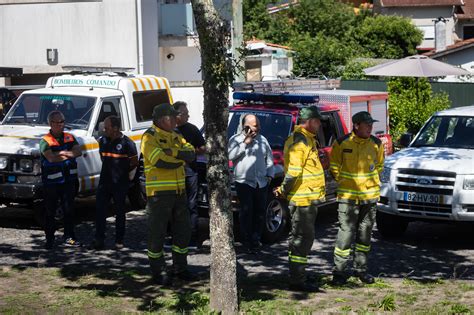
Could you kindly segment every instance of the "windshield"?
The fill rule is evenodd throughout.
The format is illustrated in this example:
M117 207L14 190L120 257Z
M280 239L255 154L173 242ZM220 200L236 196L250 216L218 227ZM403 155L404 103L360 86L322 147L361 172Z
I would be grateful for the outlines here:
M282 149L285 141L291 132L292 124L292 117L290 114L272 113L260 111L246 111L244 112L236 111L230 113L230 116L228 128L228 136L229 138L238 132L238 128L242 115L249 114L253 114L257 116L260 122L261 130L261 134L266 138L273 149Z
M30 94L23 94L15 104L3 122L3 124L15 124L13 125L26 124L35 126L38 125L48 126L47 118L49 113L54 110L59 110L65 115L65 127L71 129L87 129L92 111L97 98L92 97L64 95Z
M434 116L424 127L414 142L412 146L417 147L423 146L438 147L468 148L470 149L474 148L474 117L456 116Z

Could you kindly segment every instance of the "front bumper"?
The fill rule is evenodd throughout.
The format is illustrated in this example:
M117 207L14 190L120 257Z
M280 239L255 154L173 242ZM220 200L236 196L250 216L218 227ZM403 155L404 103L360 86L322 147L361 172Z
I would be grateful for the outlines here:
M42 188L42 184L30 184L8 183L0 184L0 197L2 200L11 201L29 200L42 198L42 194L43 192Z

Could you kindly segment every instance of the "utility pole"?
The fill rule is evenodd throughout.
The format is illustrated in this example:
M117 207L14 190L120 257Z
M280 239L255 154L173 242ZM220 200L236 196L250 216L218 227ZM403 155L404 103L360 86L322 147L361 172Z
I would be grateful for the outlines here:
M242 4L242 0L232 0L232 55L233 59L236 64L236 68L237 70L233 80L236 82L243 82L245 79L244 73L245 69L245 64L242 58L241 50L243 41L243 19Z

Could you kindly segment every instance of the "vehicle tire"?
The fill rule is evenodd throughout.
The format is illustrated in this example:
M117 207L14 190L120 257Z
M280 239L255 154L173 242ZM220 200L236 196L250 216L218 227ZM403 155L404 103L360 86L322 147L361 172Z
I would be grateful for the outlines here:
M146 195L145 182L145 178L143 164L143 160L140 160L135 177L133 181L133 185L129 188L128 196L132 210L140 210L145 208L147 200Z
M402 236L406 230L408 226L409 221L405 218L389 214L377 210L376 220L378 232L385 238L394 238Z
M265 220L262 237L262 241L265 243L274 243L280 240L287 235L289 230L290 220L288 207L286 201L281 199L276 198L271 192L268 196L267 206L265 212Z

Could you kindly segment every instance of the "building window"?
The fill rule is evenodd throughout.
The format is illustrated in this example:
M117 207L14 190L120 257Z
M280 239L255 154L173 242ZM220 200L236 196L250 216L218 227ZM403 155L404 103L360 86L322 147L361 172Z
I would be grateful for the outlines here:
M474 25L470 25L468 26L464 26L463 29L463 39L466 40L472 38L474 38Z
M423 36L424 40L434 40L435 38L435 30L434 25L420 25L416 27L418 28L423 32Z

